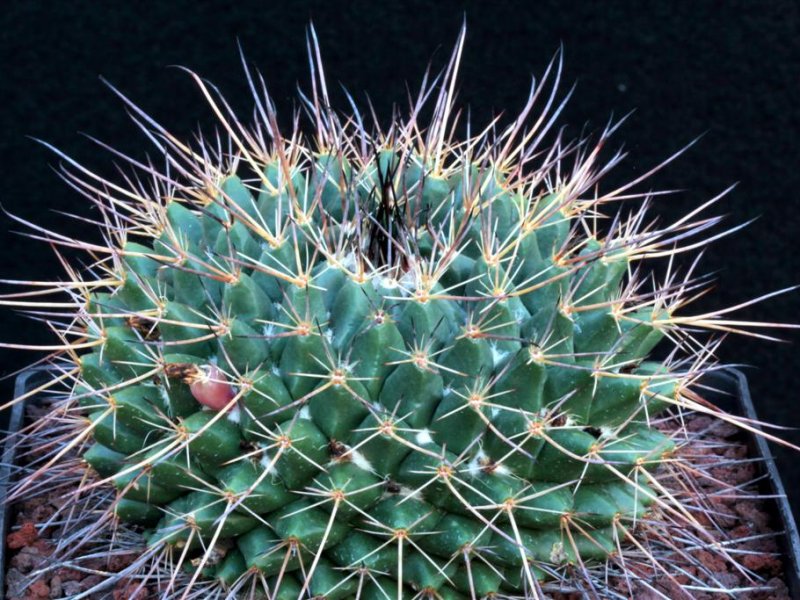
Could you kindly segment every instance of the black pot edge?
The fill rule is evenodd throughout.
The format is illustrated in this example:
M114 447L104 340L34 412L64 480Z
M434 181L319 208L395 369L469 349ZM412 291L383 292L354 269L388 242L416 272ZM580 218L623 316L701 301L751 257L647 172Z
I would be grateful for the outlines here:
M751 453L761 459L758 463L763 474L768 476L762 481L760 491L769 497L765 501L774 505L783 525L783 531L780 540L784 566L784 578L792 598L800 598L800 535L777 467L767 442L762 436L744 432ZM757 417L744 373L734 367L706 374L704 381L710 388L714 389L713 398L715 404L725 411L756 421ZM0 466L0 542L0 599L5 597L5 572L7 559L5 539L10 525L8 508L6 504L12 468L16 455L16 447L11 438L3 440L2 459ZM9 410L0 412L0 429L10 435L20 430L24 415L24 402L19 402ZM14 392L15 399L25 393L29 380L37 375L48 371L49 367L38 367L21 372L15 381Z
M6 551L6 538L10 525L10 514L9 507L6 502L13 473L12 467L15 462L17 449L12 436L21 429L24 417L25 400L13 405L10 410L0 411L0 429L5 435L2 444L2 461L0 465L0 598L5 598L5 579L8 557ZM16 378L14 388L14 398L18 398L26 392L30 379L49 370L49 367L38 367L23 371Z
M767 474L766 480L761 483L761 492L772 497L767 500L777 506L777 515L783 525L783 534L780 538L781 549L784 557L784 576L792 598L800 598L800 535L776 462L765 437L754 434L746 434L750 453L761 458L760 465L761 474ZM719 378L735 389L734 398L738 399L737 405L731 406L731 395L723 400L722 394L715 399L716 403L722 409L754 421L759 421L753 404L745 374L740 369L728 368L713 374L712 378Z

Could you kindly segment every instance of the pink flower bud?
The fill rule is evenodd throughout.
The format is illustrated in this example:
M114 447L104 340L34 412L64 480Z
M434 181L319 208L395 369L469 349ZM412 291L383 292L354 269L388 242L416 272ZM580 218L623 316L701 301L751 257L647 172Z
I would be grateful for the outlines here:
M202 377L190 384L190 390L195 399L200 403L214 410L219 411L225 408L230 402L235 395L233 387L227 382L227 378L216 365L211 365L205 372Z

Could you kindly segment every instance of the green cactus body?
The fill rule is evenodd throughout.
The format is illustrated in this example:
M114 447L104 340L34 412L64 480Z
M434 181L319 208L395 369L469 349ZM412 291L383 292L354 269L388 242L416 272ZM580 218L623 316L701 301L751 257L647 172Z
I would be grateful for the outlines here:
M656 494L643 475L673 449L671 441L646 425L647 416L670 402L669 373L643 362L650 347L613 308L624 302L621 276L627 264L624 254L607 263L600 241L592 239L574 262L552 257L552 248L570 243L569 218L555 216L530 229L541 207L521 184L493 169L491 198L480 205L480 187L461 185L460 163L435 175L419 168L424 158L413 154L393 163L391 181L374 182L384 163L331 152L298 164L293 182L271 181L288 200L306 206L321 198L311 215L284 217L291 250L280 259L245 215L272 214L274 201L232 173L223 179L210 206L173 199L163 212L164 228L179 234L125 246L138 257L122 262L124 286L103 300L146 322L150 308L142 282L163 276L160 316L149 318L152 342L127 321L92 320L107 341L81 360L82 374L99 406L93 414L95 444L85 458L102 476L112 478L119 491L118 518L150 527L150 543L200 548L212 541L234 549L215 575L226 587L254 570L335 598L351 596L357 580L342 575L357 568L396 580L395 586L455 597L473 587L484 593L498 593L504 578L485 561L544 577L536 565L602 558L617 547L611 542L645 514ZM399 249L391 262L386 248L369 248L379 236L360 240L340 208L347 205L380 217L386 195L405 197L398 183L422 189L423 202L480 208L462 219L468 236L457 244L447 232L459 225L452 210L427 232L432 243ZM193 385L201 385L214 364L233 398L225 409L213 410L192 398ZM428 222L393 216L384 223L396 229L388 245L410 242L411 232ZM102 388L160 366L165 375L158 384L132 384L105 395ZM331 260L324 228L352 229L338 244L349 250L344 260ZM186 253L177 240L189 241L197 258L161 267L147 255ZM484 215L500 218L507 236L501 240ZM280 172L277 159L262 165L265 173ZM657 333L658 323L645 320L638 329ZM299 573L315 564L308 582Z
M83 459L115 491L114 517L142 530L150 551L177 555L193 580L216 581L230 596L283 598L526 597L561 569L610 558L633 533L636 523L666 506L652 475L676 447L652 419L670 405L682 406L687 378L677 361L654 362L649 353L663 339L675 342L675 287L669 281L649 294L641 291L636 262L659 250L663 231L637 233L640 213L602 233L602 205L617 198L597 196L595 154L579 152L571 176L548 157L535 167L531 134L519 123L494 138L487 133L455 145L447 128L452 99L445 84L439 93L430 130L398 119L391 135L368 135L359 118L343 124L324 102L309 101L318 127L316 145L298 133L291 140L279 136L268 118L256 134L241 135L244 126L224 120L233 153L214 160L175 143L173 161L193 177L154 199L115 199L135 224L103 264L108 283L84 295L76 320L92 348L76 352L72 400L86 444Z

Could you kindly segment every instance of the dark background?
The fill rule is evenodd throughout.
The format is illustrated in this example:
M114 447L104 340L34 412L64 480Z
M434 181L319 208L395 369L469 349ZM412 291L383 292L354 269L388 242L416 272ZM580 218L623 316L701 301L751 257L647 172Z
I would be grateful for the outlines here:
M186 75L169 65L185 65L216 82L244 118L252 108L235 45L240 39L249 60L263 72L284 118L290 113L297 83L308 86L304 31L310 18L316 23L330 84L341 81L359 98L368 90L379 114L388 118L393 101L405 104L407 81L415 89L430 58L440 67L454 44L464 13L469 27L460 80L460 102L471 107L474 125L485 123L496 110L519 110L527 95L530 74L539 75L561 43L565 50L565 92L574 81L579 86L562 119L574 134L586 123L602 128L609 116L637 110L615 139L632 154L609 178L609 186L636 176L704 133L698 145L640 189L679 188L686 192L657 200L655 211L672 220L738 181L739 185L719 206L730 226L759 216L747 229L708 248L704 270L718 273L719 288L695 307L697 312L730 305L800 282L798 173L800 121L800 14L791 1L739 2L421 2L192 2L173 0L168 3L121 3L112 10L97 2L6 2L0 18L0 200L6 210L71 236L92 238L91 228L53 211L89 214L86 201L60 181L49 167L57 158L25 136L42 137L85 164L109 173L111 159L77 132L87 132L138 158L151 147L129 122L120 101L98 81L102 74L180 137L191 134L197 123L211 123L209 112ZM800 426L798 332L787 331L785 345L731 336L719 354L724 361L746 365L753 396L763 419L791 427ZM60 277L60 266L47 247L6 232L20 227L0 215L0 275L18 279ZM800 323L800 290L739 312L741 318ZM53 343L47 330L3 308L0 312L0 342ZM800 506L800 455L779 450L780 465L796 506ZM8 374L36 357L33 352L0 350L0 372ZM346 109L343 94L335 93L335 104ZM4 381L3 397L10 397L10 381ZM799 444L796 430L785 436Z

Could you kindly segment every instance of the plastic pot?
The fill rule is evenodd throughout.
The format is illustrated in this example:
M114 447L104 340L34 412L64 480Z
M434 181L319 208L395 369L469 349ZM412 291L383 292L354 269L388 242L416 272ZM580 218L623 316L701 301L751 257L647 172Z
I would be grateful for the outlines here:
M764 497L765 508L776 518L772 528L779 532L779 543L783 556L784 578L791 597L800 599L800 536L775 462L764 438L742 430L742 435L748 445L750 457L759 459L757 463L760 474L758 490ZM758 420L750 395L745 375L737 369L727 369L708 374L703 380L704 396L725 411L754 420ZM12 513L6 502L9 486L17 471L15 467L16 450L13 437L8 437L3 444L3 457L0 466L0 532L3 542L0 546L0 598L4 598L5 572L9 555L5 543ZM50 375L47 368L34 368L21 373L17 378L15 388L15 398L33 389ZM0 430L13 434L22 427L24 416L24 402L20 402L10 409L0 413ZM36 402L35 397L28 400Z

